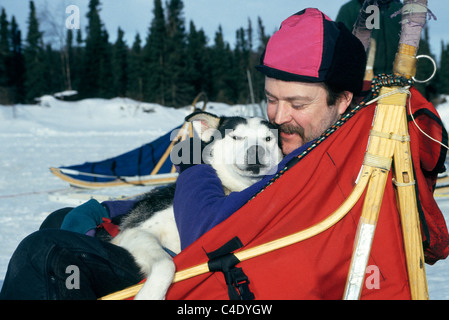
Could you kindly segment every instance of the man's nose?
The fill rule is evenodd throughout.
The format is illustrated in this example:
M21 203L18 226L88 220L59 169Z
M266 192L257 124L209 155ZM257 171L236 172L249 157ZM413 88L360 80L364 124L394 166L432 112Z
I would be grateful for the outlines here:
M279 125L290 122L291 118L291 109L286 102L281 102L283 101L279 102L278 107L276 111L274 122Z

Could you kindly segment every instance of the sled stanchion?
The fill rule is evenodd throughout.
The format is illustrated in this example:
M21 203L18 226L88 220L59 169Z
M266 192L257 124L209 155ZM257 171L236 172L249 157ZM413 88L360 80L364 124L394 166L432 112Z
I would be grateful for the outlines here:
M181 141L185 139L187 135L190 137L194 136L191 127L191 123L187 122L184 122L177 135L171 142L169 146L150 174L151 175L156 175L168 157L175 143L179 140ZM206 107L207 103L207 97L205 93L201 91L195 98L192 103L192 112L195 112L196 105L200 98L204 96L204 99L202 109L204 111ZM171 173L177 172L173 166L172 166Z
M165 162L169 155L174 145L179 139L183 139L186 135L187 128L186 127L190 123L186 122L185 122L179 130L179 131L177 135L171 142L169 146L153 170L150 174L151 175L156 175L159 171L162 166Z
M379 214L385 187L391 166L393 153L395 148L395 141L390 139L384 139L382 134L370 134L369 144L365 158L365 165L372 166L374 171L369 182L356 237L353 254L344 295L344 299L352 300L359 299L370 252ZM390 106L379 103L377 107L375 120L373 125L372 132L379 132L386 135L397 132L397 119L396 110Z
M407 268L409 276L410 287L412 298L422 300L428 299L428 292L426 274L424 264L424 257L420 225L419 214L417 208L417 202L415 190L415 181L409 143L397 143L394 156L395 178L395 182L400 212L401 222L403 229L403 237L407 260ZM402 123L405 129L407 125L407 120L405 114Z

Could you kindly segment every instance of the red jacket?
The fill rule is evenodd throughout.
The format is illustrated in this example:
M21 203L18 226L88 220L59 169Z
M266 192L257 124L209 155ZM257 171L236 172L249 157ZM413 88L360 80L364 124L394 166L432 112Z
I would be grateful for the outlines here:
M242 242L245 249L295 233L314 225L323 220L335 211L351 193L363 162L375 109L374 104L363 109L309 154L256 197L227 219L205 234L174 258L178 271L209 261L205 253L214 251L236 235ZM249 277L249 288L257 299L342 299L353 248L353 244L365 195L345 217L330 229L300 243L241 262L236 265ZM401 230L394 189L392 183L387 183L368 265L379 271L372 279L379 280L378 286L364 286L361 299L411 299L407 276ZM426 251L426 260L431 263L449 255L449 239L444 219L432 196L437 173L443 166L445 153L439 145L428 140L415 129L414 124L410 124L411 143L420 203L427 222L422 225L428 235L424 240L430 240L430 246ZM229 299L223 274L219 272L210 272L173 284L168 292L167 299ZM412 89L413 112L422 128L434 137L447 143L447 135L435 110L416 90Z

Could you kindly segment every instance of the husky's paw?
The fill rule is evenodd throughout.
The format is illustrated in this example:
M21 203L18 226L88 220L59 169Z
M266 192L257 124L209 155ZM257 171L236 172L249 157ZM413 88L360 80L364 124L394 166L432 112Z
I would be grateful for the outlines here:
M156 287L150 285L149 283L145 282L145 283L138 293L134 298L134 300L165 300L165 295L167 292L166 290L159 288L154 288Z

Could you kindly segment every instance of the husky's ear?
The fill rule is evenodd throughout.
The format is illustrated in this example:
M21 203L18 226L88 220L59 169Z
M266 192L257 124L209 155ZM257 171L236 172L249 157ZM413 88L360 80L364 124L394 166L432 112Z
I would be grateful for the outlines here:
M202 111L200 111L191 114L184 119L187 121L192 122L194 130L200 137L200 139L206 142L209 142L216 131L219 125L220 121L220 117L210 113Z

